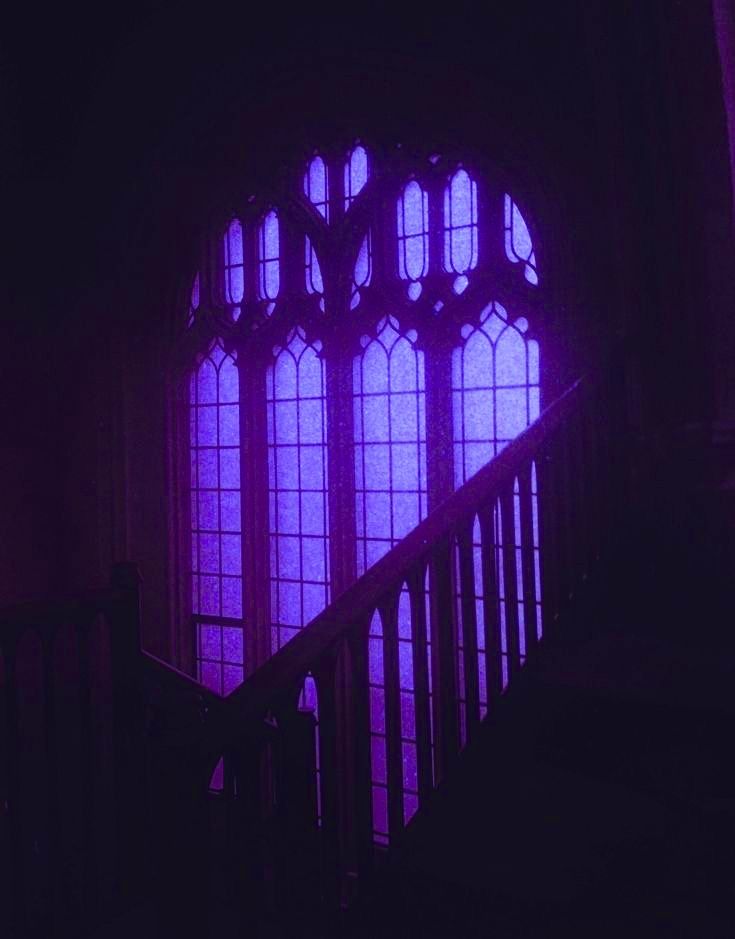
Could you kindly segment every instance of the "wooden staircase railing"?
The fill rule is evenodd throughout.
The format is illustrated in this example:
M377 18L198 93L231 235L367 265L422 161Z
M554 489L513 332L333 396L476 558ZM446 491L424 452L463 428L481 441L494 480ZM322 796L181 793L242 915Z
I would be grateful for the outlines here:
M241 907L243 919L280 909L303 923L305 911L335 911L345 906L380 857L372 819L371 708L371 643L381 642L385 700L386 784L389 839L399 838L404 827L401 716L398 607L402 589L409 591L418 801L423 805L451 769L463 746L525 660L534 655L542 629L535 612L540 598L544 636L553 636L568 603L592 567L625 501L627 466L624 387L619 369L596 381L577 382L532 425L448 499L225 700L207 725L205 749L198 752L209 773L220 756L224 757L227 828L226 872L229 901ZM316 683L318 703L318 777L315 772L316 715L305 705L302 691L307 675ZM371 636L371 622L376 609L382 621L382 637ZM480 708L481 658L486 677L487 701ZM478 641L477 614L485 622Z
M544 637L553 636L568 603L596 559L626 498L627 454L622 373L611 369L604 379L576 383L491 462L468 481L225 700L141 650L137 570L131 564L115 567L112 586L74 601L0 611L0 794L3 882L18 935L51 935L54 923L83 936L112 911L149 893L162 935L207 936L214 907L228 908L245 933L257 934L257 920L285 914L303 935L327 935L329 918L347 905L382 855L373 826L371 738L371 648L382 647L388 838L394 842L404 829L400 643L410 644L417 802L424 806L524 661L534 655L541 632L536 603L541 600ZM220 757L224 762L224 787L220 796L209 794L209 780ZM317 687L318 713L304 703L303 687L308 675ZM410 634L398 618L402 592L410 607ZM375 610L380 614L382 636L370 635Z

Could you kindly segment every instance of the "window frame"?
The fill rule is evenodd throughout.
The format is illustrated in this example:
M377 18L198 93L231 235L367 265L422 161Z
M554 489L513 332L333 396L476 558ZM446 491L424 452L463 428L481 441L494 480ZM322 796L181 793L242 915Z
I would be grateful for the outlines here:
M246 676L270 656L270 596L266 376L274 347L284 346L292 329L301 327L308 343L320 340L326 369L331 595L335 597L357 577L352 362L362 351L361 336L376 336L378 323L388 314L398 320L402 333L417 331L416 347L425 353L426 399L427 504L429 514L454 488L451 359L453 349L462 344L462 326L478 326L482 309L493 300L508 310L510 324L521 317L529 322L526 339L536 339L543 348L545 362L541 372L541 409L547 400L548 276L543 245L536 235L535 218L520 187L482 155L449 153L438 158L428 149L418 156L362 139L356 142L368 152L369 172L367 183L345 211L344 168L353 147L305 150L276 177L272 190L236 197L205 227L199 263L187 278L188 286L199 272L199 304L187 328L190 305L188 294L169 369L170 413L174 442L169 468L171 569L179 643L179 666L195 675L196 643L191 604L188 484L188 377L199 359L217 338L234 355L240 378L240 422L244 649ZM456 274L444 270L444 190L461 165L477 184L479 263L469 274L470 285L458 296L451 288ZM399 273L396 222L396 202L408 181L416 179L429 197L429 266L419 298L411 301ZM521 206L534 243L540 284L527 284L521 264L512 264L505 255L505 193ZM258 239L261 220L275 207L280 225L280 292L272 303L258 299ZM239 218L243 231L244 295L235 321L225 300L223 239L232 218ZM310 157L318 154L324 160L330 185L328 224L304 192L303 179ZM372 257L371 284L360 288L360 303L351 310L353 268L364 237L369 229ZM318 255L324 286L324 297L307 290L304 250L305 235Z

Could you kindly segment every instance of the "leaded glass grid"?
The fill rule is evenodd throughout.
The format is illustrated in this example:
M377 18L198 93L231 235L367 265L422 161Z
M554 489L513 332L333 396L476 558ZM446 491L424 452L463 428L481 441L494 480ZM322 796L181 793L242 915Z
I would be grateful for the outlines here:
M359 576L425 517L427 510L426 436L424 353L414 347L415 333L401 334L398 322L391 316L380 322L375 340L365 339L364 351L353 360L353 387L355 442L355 474L357 537L357 567Z
M191 376L190 385L190 439L191 557L192 611L198 624L197 643L197 660L200 679L218 693L228 693L237 674L242 681L243 658L241 641L238 661L234 651L236 644L231 633L222 634L223 619L242 632L243 600L240 485L239 382L235 361L219 341L214 343ZM219 629L219 652L215 655L215 633ZM211 618L219 618L217 623L207 622Z
M462 331L464 343L453 351L452 362L454 469L455 489L475 473L539 416L539 343L524 336L529 325L523 317L510 324L507 311L498 303L490 303L482 312L478 326L465 326Z
M274 653L302 627L322 611L329 602L329 537L325 371L318 344L307 344L303 330L297 328L290 333L286 346L275 350L275 360L267 375L268 429L268 470L271 595L271 648Z

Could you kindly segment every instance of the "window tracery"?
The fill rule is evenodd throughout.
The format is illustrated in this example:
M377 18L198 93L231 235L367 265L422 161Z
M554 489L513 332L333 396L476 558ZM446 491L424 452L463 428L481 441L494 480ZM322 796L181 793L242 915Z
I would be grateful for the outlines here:
M206 345L192 369L189 389L191 544L187 547L197 676L223 695L325 608L330 598L382 556L454 488L460 486L538 416L541 405L538 330L539 270L529 228L515 201L485 171L432 154L422 165L375 152L360 142L346 153L313 152L294 175L293 199L262 192L223 219L215 250L202 260L186 310L191 344ZM416 668L428 669L430 701L432 642L427 569L424 659L417 661L408 588L403 589L390 622L376 612L369 630L370 706L375 838L388 839L385 768L383 646L392 641L400 674L401 755L404 822L418 807L413 678ZM487 589L479 565L480 519L471 533L475 563L477 683L483 716L488 708L484 614ZM502 565L493 585L505 644L506 616ZM458 614L458 685L461 710L465 685L461 618ZM534 471L532 483L534 539L538 546L538 496ZM538 553L535 549L536 622L541 629ZM503 536L498 504L492 522L496 546ZM316 701L316 684L310 678L303 693L305 703ZM351 561L339 554L351 544Z

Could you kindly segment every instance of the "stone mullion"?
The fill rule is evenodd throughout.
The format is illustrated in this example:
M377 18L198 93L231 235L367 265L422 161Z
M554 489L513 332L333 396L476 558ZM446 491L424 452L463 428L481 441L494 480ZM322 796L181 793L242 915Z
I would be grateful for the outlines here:
M241 346L237 356L240 378L240 430L243 607L245 657L245 675L249 675L270 656L270 600L268 477L267 405L266 398L266 366L262 356L256 356Z

